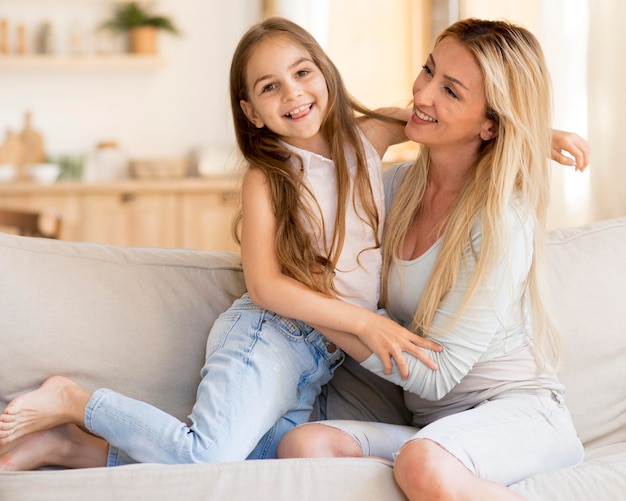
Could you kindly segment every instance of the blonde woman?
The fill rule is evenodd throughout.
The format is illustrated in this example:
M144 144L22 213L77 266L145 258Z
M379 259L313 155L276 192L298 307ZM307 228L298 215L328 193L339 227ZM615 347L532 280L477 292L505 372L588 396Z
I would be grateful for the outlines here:
M386 172L386 196L391 205L385 228L382 297L389 314L413 331L443 345L443 352L429 352L440 368L434 372L406 354L410 375L405 381L396 372L385 377L380 358L354 339L346 337L344 348L373 372L405 388L405 402L413 414L413 426L337 421L302 425L286 435L279 448L279 456L377 456L393 460L396 480L409 499L515 499L519 497L505 486L541 471L577 464L584 453L564 401L564 389L552 373L558 365L559 335L551 320L541 280L546 211L548 205L551 104L549 76L539 43L529 31L506 22L469 19L454 24L440 35L413 87L413 112L405 130L408 137L424 146L414 164L398 166Z

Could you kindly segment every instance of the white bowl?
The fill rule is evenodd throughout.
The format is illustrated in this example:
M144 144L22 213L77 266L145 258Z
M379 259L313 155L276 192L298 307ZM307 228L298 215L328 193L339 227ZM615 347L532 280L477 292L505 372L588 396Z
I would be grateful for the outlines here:
M15 166L11 164L0 164L0 182L9 182L15 179L17 171Z
M30 168L30 176L35 182L45 184L49 184L55 182L58 177L60 173L60 167L56 164L47 163L34 165Z

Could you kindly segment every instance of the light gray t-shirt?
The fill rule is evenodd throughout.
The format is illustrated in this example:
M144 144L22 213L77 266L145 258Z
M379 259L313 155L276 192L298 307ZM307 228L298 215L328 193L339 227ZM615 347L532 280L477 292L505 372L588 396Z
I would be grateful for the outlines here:
M430 337L444 346L443 352L427 352L439 364L439 370L433 371L411 356L405 354L410 370L409 378L402 381L397 370L389 377L382 375L382 364L377 356L373 355L363 362L362 366L404 387L407 407L414 413L413 424L420 427L446 415L467 409L497 394L511 390L562 389L556 379L543 373L538 367L533 355L530 315L525 305L526 282L533 255L533 235L534 219L526 215L519 205L513 203L508 211L506 223L509 230L508 254L502 256L456 323L451 323L468 287L475 260L473 252L469 246L466 251L466 265L459 273L455 287L451 290L435 315L431 331L440 333ZM389 278L389 297L390 309L394 317L406 327L410 324L438 255L440 244L438 240L426 253L411 261L398 260L391 268ZM409 165L403 164L386 170L384 174L386 199L389 204ZM475 250L480 250L481 230L478 220L472 229L472 242Z

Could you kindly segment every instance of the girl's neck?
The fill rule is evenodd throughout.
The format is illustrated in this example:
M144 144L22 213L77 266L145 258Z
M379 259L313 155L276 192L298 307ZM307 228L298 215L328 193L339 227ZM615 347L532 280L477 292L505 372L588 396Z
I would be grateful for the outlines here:
M329 142L324 139L321 135L317 135L316 137L304 140L294 140L290 138L282 138L283 141L288 144L297 148L308 151L332 160L332 156Z

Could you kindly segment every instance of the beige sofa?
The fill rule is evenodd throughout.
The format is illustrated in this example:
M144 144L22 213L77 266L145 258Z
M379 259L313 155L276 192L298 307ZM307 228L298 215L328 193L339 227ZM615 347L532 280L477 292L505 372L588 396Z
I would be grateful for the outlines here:
M213 321L244 288L237 254L176 249L125 248L0 235L0 408L16 395L35 388L48 376L55 373L69 375L90 390L104 385L150 402L184 419L191 407L204 354L205 339ZM626 217L552 232L549 247L549 281L560 321L566 336L566 364L560 375L567 388L567 401L588 454L583 465L534 476L511 487L530 500L625 500L626 496ZM0 472L0 500L158 500L162 499L259 500L404 500L394 482L390 465L379 460L309 460L305 459L174 466L143 464L85 470L43 470L32 472ZM407 418L397 400L398 393L376 383L360 388L356 383L364 376L350 363L334 378L334 385L326 389L316 412L331 417L356 417L401 422Z

